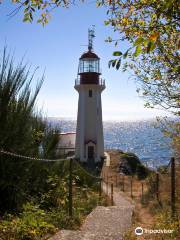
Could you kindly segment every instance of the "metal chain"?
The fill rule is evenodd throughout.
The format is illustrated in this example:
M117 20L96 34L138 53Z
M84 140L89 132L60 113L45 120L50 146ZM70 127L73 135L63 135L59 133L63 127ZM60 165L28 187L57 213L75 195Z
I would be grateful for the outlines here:
M30 161L34 160L44 162L61 162L70 160L68 159L47 159L32 157L22 155L18 154L3 150L0 150L0 153L7 155L16 157L25 159L29 159Z
M3 150L0 150L0 153L11 156L20 158L24 159L28 159L30 161L26 161L22 162L25 163L33 160L43 162L61 162L70 160L70 158L64 159L47 159L32 157L27 156L18 154ZM93 175L86 170L75 160L76 163L84 173L91 177L96 179L101 180L101 177L98 177Z

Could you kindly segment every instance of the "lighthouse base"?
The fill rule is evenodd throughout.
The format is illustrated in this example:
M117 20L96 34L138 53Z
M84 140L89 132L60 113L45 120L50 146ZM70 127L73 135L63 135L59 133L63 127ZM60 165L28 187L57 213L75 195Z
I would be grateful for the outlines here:
M96 163L94 159L89 159L85 162L80 161L80 159L76 158L77 161L85 168L96 173L97 174L99 174L100 173L103 166L105 157L102 157L100 161L97 162Z

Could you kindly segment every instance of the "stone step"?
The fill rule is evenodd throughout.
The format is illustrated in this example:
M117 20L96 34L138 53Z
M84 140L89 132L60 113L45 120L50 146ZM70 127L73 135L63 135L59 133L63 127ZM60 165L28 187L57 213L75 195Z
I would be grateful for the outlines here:
M67 230L62 230L53 237L53 240L121 240L122 238L123 233L130 227L131 223L132 212L132 208L127 207L120 207L114 206L108 207L98 206L88 215L81 229L82 230L77 231Z
M106 234L110 232L112 233L116 232L119 234L125 232L130 225L131 225L132 209L133 208L125 207L120 207L114 206L108 207L98 206L88 215L82 227L82 230L85 231L91 232L102 233Z
M122 234L114 233L114 234L106 232L107 233L98 233L94 232L94 233L86 231L78 231L62 230L57 237L58 238L53 238L53 240L122 240Z

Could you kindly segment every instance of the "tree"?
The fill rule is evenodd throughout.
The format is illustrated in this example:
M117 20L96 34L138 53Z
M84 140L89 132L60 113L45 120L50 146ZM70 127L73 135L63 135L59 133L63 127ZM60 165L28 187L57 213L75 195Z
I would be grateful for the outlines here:
M118 40L108 39L109 42L115 41L115 45L118 45L118 43L126 40L130 45L126 52L117 51L112 54L118 58L109 61L109 65L117 68L118 70L122 66L123 71L130 69L133 76L139 85L138 92L141 92L147 101L146 106L149 107L159 106L174 113L176 115L180 115L179 106L180 108L180 76L179 53L180 41L178 37L179 35L179 17L178 0L162 0L158 1L152 0L139 0L135 1L129 0L124 1L99 1L98 6L107 5L109 9L108 11L109 19L104 23L107 25L111 25L114 29L114 31L118 32L120 37Z
M100 1L97 5L107 5L109 9L107 13L110 18L104 23L114 28L114 31L118 32L120 36L118 40L108 39L109 42L115 41L115 45L117 45L123 41L127 41L130 46L123 54L122 51L117 51L112 54L117 57L109 62L109 66L116 67L117 70L122 66L123 71L130 70L131 74L138 86L137 90L146 101L145 106L150 108L159 107L168 111L169 111L179 118L180 114L180 75L179 52L180 43L179 32L180 23L179 10L179 2L176 0L162 0L158 1L154 0L127 0L121 1L110 1L106 2ZM178 156L180 149L179 143L180 137L179 119L172 120L166 119L159 119L159 126L165 134L172 139L172 145Z
M17 6L13 11L9 13L9 17L12 17L18 13L18 12L23 11L23 21L26 22L32 22L34 19L34 17L37 17L37 22L43 24L43 25L47 24L50 18L51 14L51 12L55 9L59 7L67 8L67 7L74 2L72 2L68 0L49 0L45 1L41 0L22 0L24 1L18 0L11 0L13 4L14 4ZM4 2L3 1L0 0L0 3Z

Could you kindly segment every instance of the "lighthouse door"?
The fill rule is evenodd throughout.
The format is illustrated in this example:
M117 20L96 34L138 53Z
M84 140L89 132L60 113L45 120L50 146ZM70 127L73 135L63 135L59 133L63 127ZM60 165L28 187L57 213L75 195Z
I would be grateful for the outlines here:
M94 157L94 146L88 146L88 159L93 159Z

